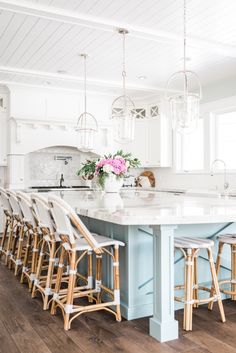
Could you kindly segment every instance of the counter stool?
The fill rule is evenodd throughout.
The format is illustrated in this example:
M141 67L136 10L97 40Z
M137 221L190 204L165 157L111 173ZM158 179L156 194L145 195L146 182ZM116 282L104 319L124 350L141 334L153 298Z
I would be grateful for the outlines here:
M17 192L16 194L18 202L20 206L22 213L23 218L22 221L24 229L20 241L18 249L19 253L21 253L21 248L24 241L25 244L25 248L22 265L21 279L21 283L24 283L24 279L26 278L28 282L29 289L31 292L32 287L35 277L38 258L39 247L40 233L38 228L37 219L35 215L30 197L26 193L22 192Z
M212 247L214 246L214 242L211 240L200 238L184 237L182 238L175 238L174 244L176 249L181 250L184 255L185 259L185 281L184 285L179 285L175 286L175 290L184 290L184 298L175 296L176 301L184 303L184 312L183 329L187 331L192 331L192 314L193 308L201 304L206 303L210 303L217 300L219 308L222 322L225 322L225 318L223 306L222 302L213 258L212 253ZM212 287L210 288L203 286L198 285L197 280L197 258L198 254L201 249L206 249L212 277ZM198 298L198 290L206 291L211 293L210 297L203 299Z
M70 330L72 320L84 313L100 310L105 310L115 315L117 321L121 321L120 304L119 269L119 246L125 246L122 242L106 237L92 234L77 215L73 209L63 200L58 197L49 195L48 201L51 208L53 218L56 226L56 230L60 237L63 243L63 247L59 261L58 271L55 291L52 304L51 313L54 314L58 306L62 311L64 320L64 330ZM81 260L92 253L96 255L96 277L94 282L92 276L92 270L91 266L88 267L89 271L88 276L91 280L89 281L87 286L82 287L78 287L76 274L81 264ZM102 284L102 257L106 254L112 259L113 269L113 285L111 289ZM61 288L61 269L60 265L63 264L63 258L65 251L69 256L69 283L66 289ZM91 303L81 303L76 301L83 297L88 298L94 302Z
M36 296L37 292L41 293L43 300L43 310L47 310L49 305L49 298L53 295L53 291L55 286L56 278L56 269L58 265L60 250L61 252L61 245L62 243L60 238L55 231L55 227L48 204L47 199L41 195L35 193L31 193L31 198L36 215L38 220L38 224L41 230L43 237L40 246L39 260L38 262L36 274L32 291L32 299ZM62 266L65 270L62 275L62 282L68 283L69 276L68 275L66 266ZM49 266L45 267L45 260L48 261L48 265Z
M218 277L220 269L221 263L221 258L223 250L224 245L229 245L231 249L231 279L219 281L219 286L223 285L224 284L231 284L231 290L227 290L220 287L220 291L225 294L231 295L231 300L236 300L236 234L223 234L225 235L220 235L217 237L219 241L218 249L218 253L216 263L216 273ZM209 309L212 309L214 303L210 303L209 305Z
M8 268L10 269L14 268L15 275L17 275L19 269L22 265L22 252L23 250L21 242L23 238L24 232L24 228L23 215L19 204L15 192L10 190L6 190L7 195L9 198L9 202L11 206L13 214L12 216L13 218L13 224L12 231L9 236L8 243L8 251L10 251L10 254L8 262Z
M0 258L5 255L5 262L7 262L10 255L10 251L8 249L8 241L11 231L12 233L13 221L13 214L12 209L10 205L9 198L6 193L4 189L0 187L0 198L3 209L4 215L5 215L5 219L2 237L1 239L0 250Z

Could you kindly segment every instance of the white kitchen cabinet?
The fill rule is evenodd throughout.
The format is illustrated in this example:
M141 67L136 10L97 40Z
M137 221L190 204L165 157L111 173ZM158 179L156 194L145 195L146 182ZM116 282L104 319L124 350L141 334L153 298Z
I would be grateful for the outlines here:
M10 189L23 189L25 186L25 172L24 155L9 155L8 158L7 182L7 187Z
M145 111L144 118L139 115L135 121L135 133L134 140L130 143L122 145L123 144L115 144L116 150L121 149L126 152L130 152L141 161L141 167L145 167L149 168L154 167L172 167L172 133L168 103L164 100L156 104L155 102L151 104L146 104L142 110ZM140 107L139 111L141 111Z
M6 166L7 164L7 116L7 94L4 94L0 93L0 166Z
M126 152L131 152L133 156L138 158L141 163L141 167L171 167L172 161L172 147L171 130L169 122L167 118L163 115L153 118L137 119L135 123L135 136L134 141L128 144L123 145L121 144L117 145L117 149L122 149Z
M127 144L119 144L116 149L121 149L125 152L131 152L133 156L139 159L141 163L141 165L145 165L147 163L148 155L148 147L147 143L148 139L148 128L147 119L137 119L135 122L135 128L134 141L131 142Z

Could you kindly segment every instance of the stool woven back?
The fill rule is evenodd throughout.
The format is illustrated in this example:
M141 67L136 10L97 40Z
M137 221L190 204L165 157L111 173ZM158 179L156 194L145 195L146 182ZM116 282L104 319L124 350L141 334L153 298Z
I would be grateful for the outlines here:
M12 191L8 190L6 190L6 192L9 198L9 200L13 213L14 216L18 216L21 220L23 217L18 200L17 201L16 193Z
M54 230L54 225L50 209L48 205L48 202L46 198L36 193L32 193L31 195L31 199L33 204L34 210L36 214L39 224L40 227L43 227L49 229L52 234Z
M59 234L68 236L71 244L75 244L76 238L83 237L91 247L94 251L98 246L98 243L88 229L81 220L70 205L60 198L54 195L50 195L48 199L50 205L52 209L52 214L56 225L57 231ZM78 231L80 234L79 236Z
M28 223L35 228L36 228L37 224L36 221L35 212L34 214L32 203L30 197L25 193L19 191L19 192L16 193L17 199L19 203L23 216L24 222L26 222Z
M0 198L3 208L3 210L9 214L10 215L12 215L12 208L10 204L8 195L6 193L5 189L1 188L0 189Z

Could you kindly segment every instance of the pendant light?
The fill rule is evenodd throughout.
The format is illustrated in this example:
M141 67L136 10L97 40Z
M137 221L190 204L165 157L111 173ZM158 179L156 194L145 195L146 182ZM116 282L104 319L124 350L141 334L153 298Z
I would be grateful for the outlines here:
M114 126L114 140L119 143L128 143L134 140L135 116L135 107L134 103L131 99L127 94L126 89L126 77L125 54L126 56L125 49L126 49L125 44L126 35L129 33L126 29L119 29L118 31L123 37L123 59L122 68L123 90L123 94L115 99L112 104L112 117Z
M202 97L202 92L200 80L195 72L186 69L186 0L184 0L183 18L184 30L183 53L183 70L174 73L169 79L167 85L167 92L179 92L177 93L167 94L168 99L170 104L170 108L173 128L178 132L183 133L191 133L196 129L199 117L199 111L200 101Z
M84 152L88 152L93 150L94 148L94 138L96 134L98 131L98 124L96 118L91 114L87 112L87 70L86 63L88 55L86 54L82 54L80 55L84 60L84 112L79 116L76 128L76 130L78 133L78 143L77 148Z

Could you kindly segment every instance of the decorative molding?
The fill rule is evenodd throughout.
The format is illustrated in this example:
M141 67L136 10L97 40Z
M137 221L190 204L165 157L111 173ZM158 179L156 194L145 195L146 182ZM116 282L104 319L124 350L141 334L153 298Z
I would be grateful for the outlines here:
M0 66L0 72L3 73L25 76L36 78L40 78L46 80L54 79L70 83L70 82L83 84L84 78L80 76L74 76L66 74L61 74L57 73L25 69L16 67L4 66ZM98 87L113 88L122 89L122 82L120 81L103 80L92 78L87 78L88 84L93 85ZM127 84L127 89L132 90L143 91L147 93L156 93L160 91L162 92L167 91L165 87L152 86L148 85L148 86L143 85L131 84ZM179 92L176 90L169 90L172 92Z

